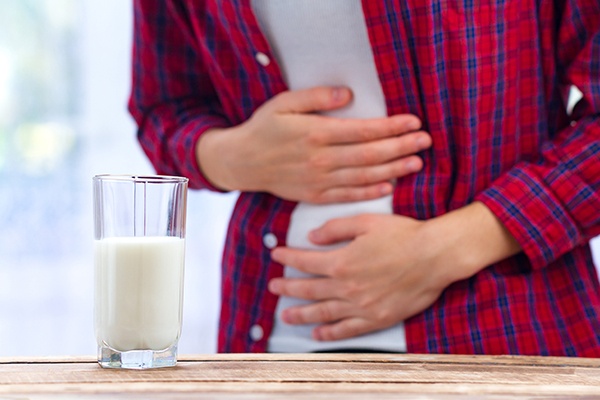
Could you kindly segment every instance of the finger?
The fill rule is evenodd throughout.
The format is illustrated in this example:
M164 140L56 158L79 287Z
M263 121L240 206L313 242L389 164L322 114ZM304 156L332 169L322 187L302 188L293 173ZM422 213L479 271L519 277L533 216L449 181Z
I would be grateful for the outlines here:
M357 166L379 165L404 157L415 154L430 147L432 143L430 135L428 133L420 131L415 133L407 134L365 143L329 147L326 151L321 152L318 156L324 159L320 164L329 169ZM320 162L317 159L315 163Z
M268 285L268 288L271 293L282 296L294 297L295 298L314 301L330 299L335 297L336 289L336 284L334 280L320 277L314 278L275 278L270 281Z
M313 331L313 339L320 341L329 341L340 340L358 336L383 328L374 326L372 322L362 318L354 317L356 318L348 318L329 324L318 326Z
M421 126L421 122L415 115L409 114L400 114L389 117L368 119L350 119L322 118L321 122L323 131L321 138L325 144L344 144L362 142L366 142L399 135L418 130Z
M309 199L308 201L315 204L320 204L341 203L372 200L391 194L395 186L390 182L395 179L420 171L423 167L423 162L419 156L409 156L383 165L379 165L360 168L347 168L331 172L328 179L329 188L325 189Z
M327 276L327 273L334 260L334 256L332 251L318 251L295 249L287 247L279 247L272 250L271 255L273 260L281 264L291 266L303 272L316 275Z
M312 203L319 204L342 203L376 199L391 194L393 191L393 185L389 182L376 182L378 183L361 186L356 186L336 187L326 190L311 200Z
M281 113L309 113L336 109L346 105L352 100L352 93L348 88L342 87L316 87L308 89L282 92L276 96L269 102L265 106L273 109L274 112Z
M423 162L421 158L413 155L405 157L383 164L360 167L342 168L331 172L329 177L330 181L330 185L334 188L339 187L366 186L381 182L387 181L420 171L423 167Z
M284 310L282 314L282 318L286 323L295 325L302 324L321 324L335 322L352 315L352 309L350 303L338 300L327 300L303 306L289 308Z
M352 240L368 231L369 227L369 214L360 214L362 215L332 219L328 221L320 227L309 232L309 239L316 244L330 244Z

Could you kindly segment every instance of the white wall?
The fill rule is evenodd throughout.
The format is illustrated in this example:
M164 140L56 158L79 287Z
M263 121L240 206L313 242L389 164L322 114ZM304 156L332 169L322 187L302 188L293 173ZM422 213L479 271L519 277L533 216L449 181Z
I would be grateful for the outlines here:
M129 92L132 21L131 3L120 0L105 0L101 2L86 0L83 15L81 50L84 75L83 122L85 131L89 138L87 152L89 161L87 177L100 173L143 173L154 172L135 139L135 126L126 110L126 103ZM186 266L184 312L184 325L180 346L181 353L210 353L216 351L216 340L220 290L220 261L227 222L235 196L215 194L206 192L190 191L189 195L186 249Z
M17 180L24 190L0 194L0 207L8 205L27 215L30 208L34 214L18 224L30 223L26 230L14 225L3 225L0 230L3 240L15 237L14 242L27 251L27 243L38 243L56 239L57 246L47 245L38 253L24 251L15 256L13 252L0 252L0 356L80 355L96 353L93 325L93 251L92 176L101 173L145 174L154 172L135 139L135 127L126 109L129 88L132 17L131 2L119 0L73 2L82 8L77 20L79 32L77 54L81 64L75 69L80 86L77 98L78 120L74 122L77 150L63 162L73 164L68 182L50 174L45 181L58 181L62 186L46 183L44 189L35 191L36 203L43 205L50 201L67 202L73 206L35 208L32 204L29 186ZM227 220L234 200L233 196L191 191L189 195L186 252L186 266L183 329L180 345L180 353L211 353L216 351L217 325L220 291L220 261ZM26 200L19 205L13 193L17 193ZM42 177L31 178L31 182L41 182ZM49 209L53 216L42 215Z

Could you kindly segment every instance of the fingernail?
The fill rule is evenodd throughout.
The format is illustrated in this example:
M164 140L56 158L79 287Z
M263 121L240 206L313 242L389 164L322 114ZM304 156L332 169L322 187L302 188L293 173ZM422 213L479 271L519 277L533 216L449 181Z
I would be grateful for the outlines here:
M270 254L271 254L271 258L276 261L279 261L278 258L280 254L280 251L276 248L277 249L273 249Z
M314 230L309 232L309 240L311 240L313 242L318 242L322 239L322 235L319 230Z
M282 320L286 323L289 324L293 323L290 315L290 311L289 313L288 310L284 310L281 315Z
M279 292L280 286L279 282L271 280L268 285L269 291L275 294L278 294Z
M421 136L419 136L416 141L418 148L423 149L428 148L430 145L430 141L427 137Z
M407 170L414 172L418 171L420 168L420 164L417 160L411 159L405 163Z
M393 186L390 184L382 184L381 186L380 184L379 190L382 195L386 195L392 193L393 189Z
M314 340L321 341L322 339L320 329L316 328L315 328L312 333L312 336Z
M347 89L343 87L334 87L332 91L332 99L335 103L339 103L343 101L345 98L345 94L346 96Z
M407 128L410 130L418 130L421 126L421 122L419 119L415 118L412 118L407 125Z

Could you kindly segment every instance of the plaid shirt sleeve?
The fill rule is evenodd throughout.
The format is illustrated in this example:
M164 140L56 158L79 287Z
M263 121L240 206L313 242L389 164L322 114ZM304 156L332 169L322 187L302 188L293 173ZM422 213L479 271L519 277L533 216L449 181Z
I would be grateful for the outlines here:
M600 232L600 3L596 0L565 1L562 24L558 32L557 62L561 75L562 85L567 89L574 84L583 94L583 98L574 109L570 126L558 133L552 141L546 143L540 158L531 162L521 163L508 173L500 177L490 188L479 195L476 199L485 203L500 219L520 243L533 268L542 268L579 245L583 245Z
M196 160L195 145L201 134L210 128L229 126L228 121L222 114L221 108L204 63L195 47L198 43L194 42L188 17L179 1L146 0L135 0L132 91L129 103L129 110L139 126L138 137L142 147L159 174L187 176L190 180L190 187L217 190L202 174Z

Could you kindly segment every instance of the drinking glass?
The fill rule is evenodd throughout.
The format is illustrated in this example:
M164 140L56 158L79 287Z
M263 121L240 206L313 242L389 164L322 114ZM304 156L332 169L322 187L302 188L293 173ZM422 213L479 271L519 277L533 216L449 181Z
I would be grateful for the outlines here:
M102 367L140 369L174 366L177 361L177 348L182 321L185 235L187 188L188 178L165 176L98 175L93 178L95 236L94 250L95 278L95 333L98 346L98 362Z

